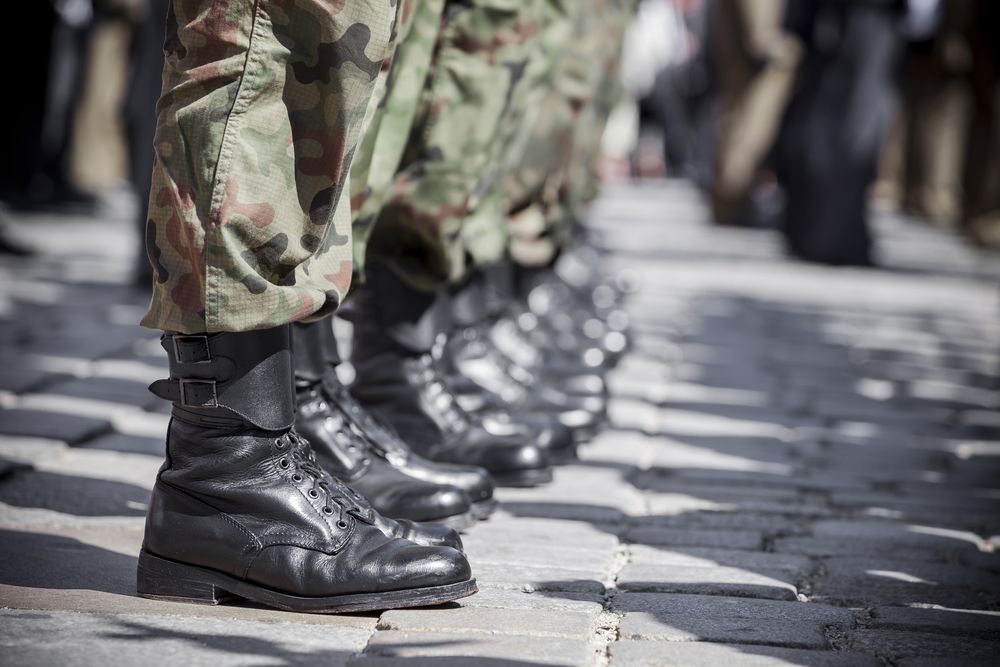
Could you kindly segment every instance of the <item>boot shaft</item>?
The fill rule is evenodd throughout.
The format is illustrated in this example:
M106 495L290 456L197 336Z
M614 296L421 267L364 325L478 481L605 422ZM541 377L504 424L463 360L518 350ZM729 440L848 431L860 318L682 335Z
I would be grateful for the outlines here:
M290 329L286 325L271 329L238 333L222 333L195 335L164 333L161 337L161 344L168 353L169 379L155 381L149 388L155 395L173 402L175 418L212 427L225 425L253 427L267 431L285 431L292 426L294 419L294 394Z

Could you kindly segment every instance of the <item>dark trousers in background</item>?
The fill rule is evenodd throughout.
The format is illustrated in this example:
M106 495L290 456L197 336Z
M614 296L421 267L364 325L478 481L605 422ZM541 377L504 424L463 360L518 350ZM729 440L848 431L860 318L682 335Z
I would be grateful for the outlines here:
M899 23L901 4L889 2L821 2L791 2L787 22L790 29L799 34L807 48L795 92L787 111L777 151L778 176L786 191L785 236L791 253L806 260L837 265L866 265L871 263L871 242L867 219L868 192L875 178L878 158L893 111L898 64L903 44Z

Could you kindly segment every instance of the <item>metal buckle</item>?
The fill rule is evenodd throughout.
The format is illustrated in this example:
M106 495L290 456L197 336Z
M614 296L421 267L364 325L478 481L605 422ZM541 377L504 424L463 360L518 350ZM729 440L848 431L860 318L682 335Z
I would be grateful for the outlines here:
M190 407L210 407L212 408L219 407L217 393L216 380L188 379L178 379L180 391L180 402L183 406ZM211 387L211 400L201 403L192 403L187 400L187 385L207 385Z
M173 335L172 342L175 362L181 364L194 364L209 363L213 360L207 335ZM199 340L203 342L206 358L198 361L188 361L181 359L178 341L182 339L187 340Z

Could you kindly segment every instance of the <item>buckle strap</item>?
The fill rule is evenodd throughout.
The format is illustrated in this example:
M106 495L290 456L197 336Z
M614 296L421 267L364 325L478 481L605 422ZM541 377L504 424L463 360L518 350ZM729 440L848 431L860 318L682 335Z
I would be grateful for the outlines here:
M216 380L182 378L182 379L157 380L150 385L149 389L154 395L186 407L219 408Z
M171 335L174 359L178 364L194 364L209 363L213 360L208 335Z

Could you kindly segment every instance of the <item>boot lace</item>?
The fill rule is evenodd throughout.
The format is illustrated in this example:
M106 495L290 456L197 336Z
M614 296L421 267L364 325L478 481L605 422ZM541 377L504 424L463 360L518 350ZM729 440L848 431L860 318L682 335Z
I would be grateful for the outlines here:
M306 440L293 429L275 440L275 446L279 449L287 448L289 453L278 462L283 469L293 468L292 480L297 483L309 478L313 483L307 491L307 495L314 500L323 495L325 502L321 510L325 515L332 516L335 510L338 514L337 526L345 530L349 525L345 515L363 511L360 499L351 489L337 482L325 472L316 459L314 453Z
M400 440L398 433L387 423L361 406L346 387L339 387L334 391L329 392L332 401L365 439L371 447L385 454L393 453L403 455L408 454L408 449Z
M434 354L422 354L416 361L418 371L417 378L422 384L421 389L439 414L447 430L453 434L460 434L470 427L470 419L468 415L458 404L437 364Z

